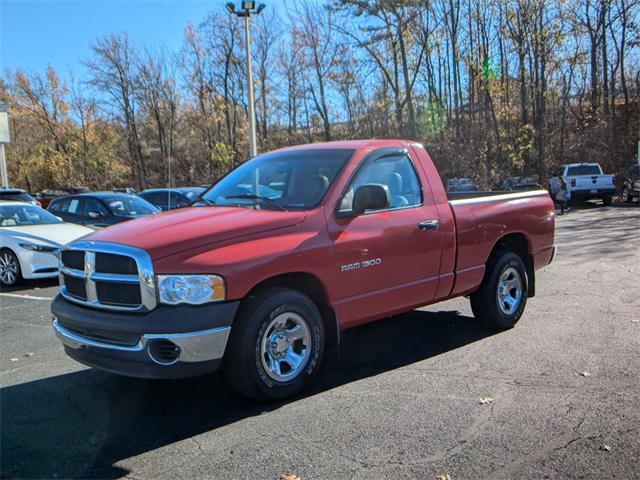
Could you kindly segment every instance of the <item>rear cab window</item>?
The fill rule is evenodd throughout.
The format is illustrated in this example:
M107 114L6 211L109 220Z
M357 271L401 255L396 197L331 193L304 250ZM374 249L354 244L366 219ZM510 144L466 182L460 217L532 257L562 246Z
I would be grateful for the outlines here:
M592 175L601 175L602 173L601 167L598 165L588 165L583 165L571 166L567 167L567 172L566 176L571 176Z

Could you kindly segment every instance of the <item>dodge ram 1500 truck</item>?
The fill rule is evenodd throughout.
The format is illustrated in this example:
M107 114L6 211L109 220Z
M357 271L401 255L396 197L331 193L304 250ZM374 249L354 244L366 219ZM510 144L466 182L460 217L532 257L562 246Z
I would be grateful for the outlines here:
M244 395L262 400L280 400L296 394L318 373L326 349L336 352L342 330L457 296L470 296L472 311L479 321L496 328L510 328L520 319L528 298L535 294L535 271L550 263L554 254L554 207L546 191L489 194L480 192L461 193L449 200L439 175L426 150L420 144L398 140L362 140L298 146L267 153L243 163L202 194L193 206L112 226L73 243L60 252L60 293L52 302L53 326L68 355L86 365L123 375L153 378L175 378L209 373L222 366L232 385Z

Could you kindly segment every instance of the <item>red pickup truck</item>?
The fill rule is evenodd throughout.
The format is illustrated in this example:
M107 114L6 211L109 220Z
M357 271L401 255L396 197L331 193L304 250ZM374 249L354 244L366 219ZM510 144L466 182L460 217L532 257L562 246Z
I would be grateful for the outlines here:
M60 294L52 301L53 325L69 356L87 365L123 375L156 378L175 378L209 373L222 366L232 385L244 395L263 400L278 400L297 394L318 373L325 350L337 350L341 330L458 296L469 296L476 319L496 328L510 328L520 319L528 298L535 294L535 271L551 262L554 254L554 206L546 191L503 193L471 192L448 199L440 177L426 150L417 143L399 140L362 140L298 146L267 153L242 164L202 194L192 207L151 216L104 229L66 247L60 254Z

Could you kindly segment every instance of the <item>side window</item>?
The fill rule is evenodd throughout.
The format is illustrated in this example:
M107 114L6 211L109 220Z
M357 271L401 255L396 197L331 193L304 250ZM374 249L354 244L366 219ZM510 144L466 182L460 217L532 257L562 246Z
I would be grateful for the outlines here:
M70 199L67 210L68 213L73 214L81 214L80 205L80 200L78 199Z
M108 212L104 206L98 200L89 198L82 201L83 206L82 213L85 216L89 216L89 212L96 212L104 216L108 216Z
M67 199L62 199L56 202L55 205L55 210L56 212L65 213L69 213L69 208L71 201L71 199L65 198Z
M367 161L364 165L360 167L350 184L341 202L339 212L348 212L352 210L353 196L356 189L365 184L379 184L386 185L390 194L390 208L398 208L416 206L421 204L423 199L421 185L412 163L407 154L400 154L396 156L388 156Z
M144 193L146 194L141 194L140 197L149 202L155 205L159 204L158 199L158 194L156 193Z
M188 199L182 194L178 192L171 192L169 198L169 207L173 209L184 205L188 203Z

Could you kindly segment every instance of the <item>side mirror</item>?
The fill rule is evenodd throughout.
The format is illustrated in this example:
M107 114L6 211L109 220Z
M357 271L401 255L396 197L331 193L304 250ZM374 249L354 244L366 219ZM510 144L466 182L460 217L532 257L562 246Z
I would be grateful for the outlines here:
M354 194L352 212L357 215L362 214L368 210L378 210L388 208L390 204L390 193L388 187L382 184L366 184L359 187Z
M88 211L88 216L93 219L97 219L101 217L102 217L101 213L94 211L90 211L89 213Z

